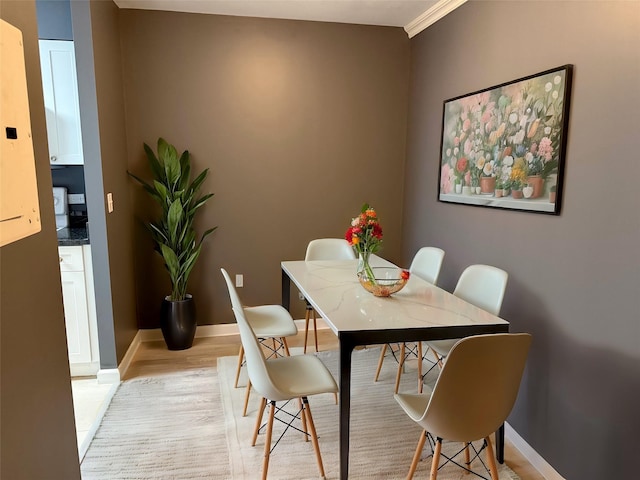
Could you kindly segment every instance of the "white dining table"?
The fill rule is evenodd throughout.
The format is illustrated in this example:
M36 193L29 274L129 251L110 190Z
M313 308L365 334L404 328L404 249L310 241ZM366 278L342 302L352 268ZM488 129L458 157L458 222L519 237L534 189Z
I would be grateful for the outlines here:
M339 338L339 365L340 479L348 479L349 456L351 358L355 346L415 341L457 338L480 334L509 332L509 323L503 319L493 315L414 275L408 281L402 290L387 298L375 297L361 286L356 276L357 260L334 261L281 261L282 277L282 305L289 310L290 304L291 281ZM496 433L496 451L499 463L504 461L504 429ZM393 264L377 256L372 256L371 266L393 266Z

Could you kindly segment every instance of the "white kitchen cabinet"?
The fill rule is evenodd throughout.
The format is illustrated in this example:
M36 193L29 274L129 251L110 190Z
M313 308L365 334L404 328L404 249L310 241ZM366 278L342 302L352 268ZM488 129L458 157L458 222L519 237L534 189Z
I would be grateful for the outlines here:
M80 165L84 163L82 144L77 76L74 46L74 41L50 40L39 40L42 79L50 160L51 165Z
M60 268L69 359L72 376L88 376L95 375L99 369L99 361L97 335L97 330L91 262L90 246L59 246Z

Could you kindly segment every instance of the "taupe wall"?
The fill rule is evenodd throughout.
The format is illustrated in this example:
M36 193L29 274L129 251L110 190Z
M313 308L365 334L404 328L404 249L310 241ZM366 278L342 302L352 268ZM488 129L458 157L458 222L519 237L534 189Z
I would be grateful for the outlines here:
M160 12L121 10L121 18L130 170L149 179L149 173L142 147L144 141L154 147L159 136L192 153L194 170L211 169L204 190L216 193L199 220L200 231L217 224L220 228L209 238L191 278L190 289L196 298L200 324L234 322L220 267L245 275L245 287L239 292L246 304L280 302L280 260L303 258L307 242L317 237L342 237L350 221L366 200L378 209L385 231L385 256L400 259L402 202L409 67L409 40L402 29ZM166 274L158 256L153 251L146 231L138 227L135 252L140 327L157 327L160 301L169 291ZM130 183L138 218L149 219L150 203L135 184Z
M502 315L512 323L512 330L532 332L534 341L520 396L509 423L554 467L567 479L633 478L636 474L637 436L640 425L638 402L640 395L640 192L635 184L640 176L637 138L640 127L640 2L495 2L485 1L466 4L412 39L412 72L404 206L403 251L408 259L422 245L436 245L446 250L441 283L451 291L462 269L472 263L492 264L508 270L510 276ZM559 217L440 203L436 201L443 100L568 63L575 65L567 149L563 206Z
M0 347L1 385L0 417L1 431L0 477L4 479L26 480L50 478L80 479L73 412L55 228L51 190L52 184L49 164L38 47L38 38L35 5L33 1L18 2L2 0L0 4L0 17L22 31L23 36L33 143L35 155L42 229L39 233L0 248Z

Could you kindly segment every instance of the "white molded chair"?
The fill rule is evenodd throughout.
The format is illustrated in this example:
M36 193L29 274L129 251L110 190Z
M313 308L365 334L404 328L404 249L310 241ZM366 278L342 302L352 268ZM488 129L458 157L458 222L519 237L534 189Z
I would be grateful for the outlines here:
M476 264L467 267L460 276L453 294L482 309L487 311L492 314L498 316L500 312L505 292L508 279L508 274L503 270L492 266L480 264ZM435 353L441 363L448 355L453 346L460 339L447 339L426 342L427 346Z
M250 307L243 307L238 294L226 269L220 268L226 282L233 309L243 309L245 317L262 344L271 351L271 355L278 356L280 348L284 349L286 355L289 356L289 352L286 337L297 335L297 328L289 312L283 307L279 305L266 305ZM234 388L237 388L244 357L244 349L242 343L239 352ZM246 416L252 381L248 380L246 388L243 416ZM272 339L272 345L267 345L265 340Z
M430 475L430 480L436 480L440 458L441 454L442 440L464 443L465 461L466 469L470 470L472 461L479 457L482 450L486 449L487 468L493 480L498 480L498 473L490 437L505 421L512 409L516 399L532 336L528 334L494 334L468 337L456 343L441 371L431 394L395 394L395 398L408 416L423 428L407 478L412 479L419 462L424 445L428 438L433 451ZM469 442L485 439L479 451ZM461 402L461 398L473 398L472 404ZM475 451L474 459L470 458L469 447Z
M430 283L436 285L441 269L445 253L442 249L435 247L422 247L415 255L410 266L410 271L411 275L415 275ZM423 358L421 342L417 342L413 347L410 347L409 353L406 352L407 344L401 342L399 352L389 344L383 344L374 380L377 381L382 367L387 348L390 348L394 357L398 360L398 368L396 378L395 393L398 393L402 372L404 368L404 363L410 355L415 355L419 359ZM419 388L421 392L422 378L422 362L418 360L418 370Z
M305 257L305 261L327 260L352 260L356 258L355 254L352 247L345 239L335 238L323 238L310 241L307 247ZM309 328L310 317L313 316L313 324L316 353L318 350L317 325L317 313L305 298L306 303L305 324L304 353L306 353Z
M410 273L418 276L431 284L436 285L438 280L445 253L442 249L435 247L422 247L415 255L410 266Z
M325 393L337 394L338 388L332 375L321 361L313 355L302 355L265 359L264 355L254 331L245 316L247 309L233 308L239 328L242 342L244 348L249 378L255 389L262 397L259 408L251 446L255 446L260 429L265 408L268 402L270 406L266 428L266 435L261 479L266 479L269 464L273 423L277 408L276 402L298 399L300 409L297 416L301 421L301 429L305 434L305 441L310 436L313 444L320 476L324 478L325 474L314 423L308 401L308 396ZM288 418L284 423L290 424L291 420Z

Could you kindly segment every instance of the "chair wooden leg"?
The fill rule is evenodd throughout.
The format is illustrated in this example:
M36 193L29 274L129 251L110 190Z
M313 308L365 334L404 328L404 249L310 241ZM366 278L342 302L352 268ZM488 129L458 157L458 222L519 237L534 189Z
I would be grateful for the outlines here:
M304 342L304 346L303 353L307 354L306 353L307 349L307 344L309 328L310 314L310 310L311 309L307 308L305 314L305 329Z
M382 347L376 372L374 379L374 382L377 382L382 366L384 359L385 354L388 346L389 345L385 344Z
M499 478L497 469L496 460L490 437L489 436L485 438L487 445L486 452L487 460L492 480L498 480Z
M437 480L437 475L439 463L439 458L441 453L442 443L442 438L437 438L435 448L433 455L431 468L430 473L430 480Z
M275 401L271 401L270 404L269 416L267 426L265 443L264 456L262 470L262 480L266 480L268 471L269 462L271 446L273 423L275 412Z
M238 361L237 368L234 385L234 388L237 388L242 365L244 357L244 350L242 345L241 343L238 357Z
M302 400L301 398L298 398L298 404L300 409L301 423L301 429L303 432L307 432L307 426L306 415ZM305 442L309 442L309 436L307 433L303 433Z
M259 408L257 413L255 426L251 446L255 446L259 432L265 408L267 402L265 398L261 398Z
M285 352L286 356L290 356L290 352L289 349L288 344L285 337L281 337L281 341L283 345Z
M443 367L443 363L440 356L434 349L430 348L430 349L433 354L440 369Z
M248 406L250 395L251 387L251 383L249 379L248 378L245 393L245 397L243 411L242 416L245 417L247 413Z
M467 469L471 468L470 452L469 443L465 442L464 446L465 454L465 465ZM465 471L465 474L469 475L469 471Z
M317 462L321 478L325 478L325 474L316 431L308 401L307 397L303 397L303 403L306 410L307 424L309 432L311 436L312 442L316 455Z
M427 437L427 431L424 429L420 436L416 450L407 476L407 480L411 480L417 468Z
M406 345L403 341L403 343L401 343L400 355L400 359L399 363L396 377L396 381L394 393L398 393L401 377L405 359L405 349Z

